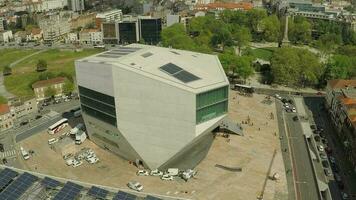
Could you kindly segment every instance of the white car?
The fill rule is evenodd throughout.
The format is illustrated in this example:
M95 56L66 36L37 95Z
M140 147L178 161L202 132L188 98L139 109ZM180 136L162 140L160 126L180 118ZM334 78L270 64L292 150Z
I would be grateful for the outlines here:
M324 147L322 145L318 145L317 147L320 152L324 152Z
M284 107L288 109L291 107L289 106L288 103L284 103Z
M93 164L97 163L99 160L97 157L91 157L86 159L88 163Z
M275 94L275 97L280 100L283 98L278 94Z
M144 170L138 170L136 173L137 176L148 176L149 175L148 171Z
M139 182L135 181L131 181L126 185L131 189L139 192L143 190L143 187Z
M168 180L173 181L174 179L174 177L168 174L163 174L165 175L161 176L161 179L164 180Z
M73 165L74 161L74 159L70 158L65 160L67 165L69 166Z
M162 176L163 174L163 172L162 172L157 169L156 170L152 170L150 173L151 176Z
M48 144L51 145L57 142L58 142L58 138L52 138L48 140Z
M83 164L83 162L82 161L74 160L72 166L75 168Z
M296 113L297 112L295 107L293 107L292 110L293 113Z

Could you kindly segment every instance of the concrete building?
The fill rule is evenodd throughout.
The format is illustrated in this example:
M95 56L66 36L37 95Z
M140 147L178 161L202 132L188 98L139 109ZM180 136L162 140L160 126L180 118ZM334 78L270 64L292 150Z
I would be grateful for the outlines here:
M13 118L11 114L9 106L6 104L0 104L0 132L7 130L13 127Z
M72 33L68 33L65 40L66 43L77 43L79 41L78 34L79 33L73 32Z
M79 34L79 39L80 43L85 44L102 44L103 42L103 33L97 29L83 29Z
M118 28L118 23L114 22L105 23L107 22L101 24L101 28L103 35L103 42L106 44L117 44L119 43Z
M37 103L35 98L26 99L22 98L10 98L8 104L10 107L10 111L13 117L14 117L17 119L21 118L29 114L37 113L38 111Z
M43 37L44 41L51 42L52 42L59 39L66 34L70 32L70 26L69 19L70 18L59 15L55 14L55 15L48 16L45 18L40 20L39 23L39 27L42 29L43 33Z
M119 43L122 44L127 44L136 43L140 40L140 36L138 20L136 19L132 19L134 20L130 20L119 22L118 25L118 32L117 34L119 38Z
M180 23L180 15L168 14L166 17L166 26L169 27L176 23Z
M46 12L55 10L59 9L63 9L66 5L67 7L67 0L44 0L40 1L36 0L30 0L26 2L25 6L27 11L32 12Z
M11 30L6 31L6 30L4 31L0 31L0 42L6 43L10 42L13 38L13 35Z
M136 44L130 45L81 59L75 62L77 80L83 117L90 139L103 148L131 161L142 164L149 169L166 169L170 167L176 167L181 169L194 168L206 155L213 141L213 131L227 115L228 107L228 93L229 83L217 56L181 50Z
M5 18L4 17L0 17L0 31L4 31L5 29L4 22L5 24Z
M54 96L62 96L63 94L65 82L66 78L62 77L58 77L50 79L38 81L31 85L34 91L37 102L38 101L48 98L50 98L49 94L46 94L49 88L50 89L54 90Z
M68 0L68 8L73 11L76 12L85 10L84 4L84 0Z
M344 145L345 155L350 161L353 165L356 172L356 80L329 80L326 90L326 106L329 112L333 122L337 130L337 133Z
M154 45L160 42L161 40L162 22L161 18L141 17L140 16L138 21L139 29L139 39L140 41L144 41L147 44Z
M116 10L106 11L108 12L98 13L96 16L96 27L99 28L101 27L101 24L107 22L105 23L116 22L121 21L123 16L122 10L118 9L114 9Z

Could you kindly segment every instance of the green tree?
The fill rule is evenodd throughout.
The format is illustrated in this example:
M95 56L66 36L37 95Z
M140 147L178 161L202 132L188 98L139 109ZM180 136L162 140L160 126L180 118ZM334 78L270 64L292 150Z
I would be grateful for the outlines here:
M280 37L280 22L276 15L272 15L262 19L261 24L261 28L263 32L263 38L265 41L272 42L278 42L278 41Z
M316 46L325 54L333 52L341 43L342 41L341 35L340 35L333 33L329 33L321 36L319 38L316 42Z
M163 46L169 47L170 46L177 49L193 50L195 48L193 40L188 36L186 34L183 24L177 23L175 24L162 30L161 34L162 42Z
M249 76L253 74L253 69L251 64L252 60L252 58L248 56L241 56L239 57L234 54L233 50L228 50L218 56L222 65L225 71L225 72L229 73L231 72L235 73L241 78L245 79L249 77Z
M47 62L45 60L39 59L41 60L38 60L36 71L38 72L42 72L47 70Z
M355 65L356 67L356 59L355 57L351 57L344 55L333 55L328 61L326 65L325 75L325 79L327 80L336 79L349 79L355 76L356 76Z
M74 89L74 85L71 81L67 80L66 80L64 84L63 91L64 94L68 94L72 93Z
M46 80L51 79L56 77L54 73L52 72L44 72L40 73L40 74L38 78L40 80Z
M259 24L261 21L263 19L267 17L267 13L265 9L252 9L247 12L248 22L251 28L251 32L253 33L257 33L259 31L258 28Z
M289 20L288 29L288 36L290 41L295 44L302 44L309 43L311 40L311 25L307 20L307 19L303 17L298 16L293 20Z
M49 98L53 98L57 93L57 91L52 87L48 87L45 91L44 96L45 94L45 97Z
M8 67L10 66L5 66L3 70L3 75L6 76L13 74L12 73L12 68Z
M233 33L233 39L235 40L237 47L238 45L239 51L241 54L241 48L248 45L249 43L252 39L252 37L249 29L245 27L240 27L235 31Z

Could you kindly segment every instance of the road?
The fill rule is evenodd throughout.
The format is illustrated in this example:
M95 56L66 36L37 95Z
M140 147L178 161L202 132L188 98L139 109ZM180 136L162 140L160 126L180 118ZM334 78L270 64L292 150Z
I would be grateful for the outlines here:
M356 173L348 173L353 170L350 165L346 159L343 153L342 143L337 136L337 132L334 127L328 114L326 111L321 109L324 102L324 98L310 97L306 97L305 100L306 104L313 114L313 118L315 122L318 126L324 127L324 133L328 141L328 146L333 149L333 155L336 159L339 170L338 174L342 177L345 188L343 191L350 195L355 195L356 193ZM333 199L342 199L341 194L340 187L339 189L337 182L333 179L329 179L329 186ZM352 198L349 199L356 199L356 196ZM336 172L334 169L334 175Z
M305 138L302 129L300 121L293 121L293 117L297 114L285 113L283 110L281 102L277 101L277 114L278 112L279 123L283 123L283 121L280 121L280 117L284 119L286 130L286 137L283 137L282 140L289 144L288 149L282 147L283 150L291 155L291 157L293 168L294 186L296 193L296 199L301 200L319 200L319 192L312 165L309 155L308 149ZM290 187L290 183L288 186Z

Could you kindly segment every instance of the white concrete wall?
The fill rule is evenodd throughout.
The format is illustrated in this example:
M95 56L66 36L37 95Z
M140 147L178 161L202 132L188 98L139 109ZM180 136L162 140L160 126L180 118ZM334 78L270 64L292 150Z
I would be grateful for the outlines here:
M112 69L111 65L104 64L84 62L78 62L77 60L75 64L76 68L76 77L78 85L97 91L107 95L114 96L113 87Z
M115 97L119 130L151 169L155 169L165 162L178 152L195 137L195 94L180 89L136 73L120 68L113 67L113 72Z

